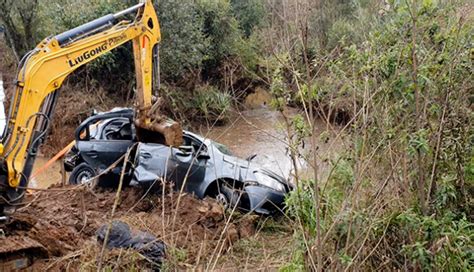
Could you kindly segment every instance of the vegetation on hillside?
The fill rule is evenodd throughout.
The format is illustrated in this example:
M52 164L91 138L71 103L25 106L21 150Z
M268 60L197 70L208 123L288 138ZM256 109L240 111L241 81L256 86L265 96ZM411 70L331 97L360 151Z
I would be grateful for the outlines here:
M474 263L474 226L473 222L474 169L473 58L474 25L473 4L466 0L425 0L421 1L345 0L324 1L300 0L181 0L160 0L156 3L162 31L160 50L163 87L160 94L165 98L167 111L178 120L224 122L231 109L258 85L268 89L273 97L272 106L284 115L289 154L293 160L303 157L310 165L310 175L301 175L295 162L293 176L297 187L287 200L287 213L295 228L290 261L282 267L283 271L306 270L427 270L470 271ZM42 38L68 29L105 14L122 9L137 1L0 0L0 25L4 26L12 60L17 59ZM92 105L106 108L112 105L130 105L133 100L133 63L129 44L122 48L79 70L69 79L64 88L75 92L63 92L60 103L66 117L54 122L53 131L68 125L73 128ZM349 142L330 164L329 173L322 173L320 165L326 159L312 138L328 136L316 133L313 121L316 117L326 120L328 132L337 132L337 138L348 134ZM300 108L301 114L294 116L287 114L289 106ZM341 130L334 130L335 123L342 126Z
M473 207L474 182L472 178L474 131L472 105L473 75L473 34L472 14L457 6L437 1L410 2L395 3L380 16L373 16L366 25L369 29L363 40L340 40L339 45L324 55L306 60L311 44L306 42L308 34L301 30L302 63L288 56L282 57L273 75L272 90L276 97L274 104L285 114L289 98L306 109L306 116L313 116L312 107L320 117L330 122L333 112L343 111L348 115L344 128L350 136L351 143L332 164L329 175L325 177L317 171L322 159L316 145L300 153L297 148L303 144L305 133L316 131L305 117L297 116L287 122L294 156L305 156L315 174L307 180L295 175L298 189L287 199L288 211L300 227L296 232L295 246L301 249L294 252L294 261L286 266L289 270L306 267L335 270L352 269L381 269L469 271L474 261L473 246L474 240ZM292 83L297 85L296 90L290 87ZM307 29L303 21L300 29Z

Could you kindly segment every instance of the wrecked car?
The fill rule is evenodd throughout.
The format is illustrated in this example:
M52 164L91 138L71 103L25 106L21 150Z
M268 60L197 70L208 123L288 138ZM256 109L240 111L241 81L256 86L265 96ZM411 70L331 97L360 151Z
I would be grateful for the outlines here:
M285 196L292 188L286 179L270 170L261 167L252 161L254 155L244 160L233 155L226 146L188 131L183 131L183 144L179 147L172 147L160 144L140 142L134 145L137 141L136 132L133 123L133 109L119 109L94 115L85 120L77 129L75 135L76 144L65 159L65 169L71 172L69 182L73 184L80 184L101 173L108 170L103 180L117 184L123 163L118 163L111 170L109 166L118 160L133 146L131 162L125 171L124 183L128 184L142 186L146 188L159 188L164 181L172 183L175 190L195 194L199 199L207 196L215 198L226 207L233 207L262 214L270 214L283 209Z

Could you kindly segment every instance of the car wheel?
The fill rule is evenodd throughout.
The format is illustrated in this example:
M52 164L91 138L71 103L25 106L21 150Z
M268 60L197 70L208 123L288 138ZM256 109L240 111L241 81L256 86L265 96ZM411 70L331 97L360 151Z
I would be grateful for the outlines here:
M219 204L220 203L225 209L230 208L234 209L233 208L238 202L239 196L235 189L231 188L229 185L224 182L220 184L220 187L218 192L215 198Z
M89 180L95 176L96 176L96 171L90 166L86 163L84 162L75 167L71 173L69 179L69 183L73 185L77 185L82 184L86 181Z

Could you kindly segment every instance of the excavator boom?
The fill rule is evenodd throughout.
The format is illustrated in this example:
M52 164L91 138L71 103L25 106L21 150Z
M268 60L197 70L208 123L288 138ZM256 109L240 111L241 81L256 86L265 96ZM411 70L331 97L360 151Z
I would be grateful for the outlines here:
M136 124L145 129L154 131L163 135L164 143L170 145L179 145L182 140L182 131L179 124L160 116L152 102L153 62L153 52L160 40L160 29L158 19L151 0L142 1L138 4L115 14L110 14L60 34L44 40L34 49L26 54L20 62L17 77L15 94L12 99L6 128L0 146L0 215L4 214L7 210L20 204L25 192L39 146L44 140L53 115L59 89L66 77L75 70L127 42L132 40L136 77L137 100L136 105ZM125 20L123 16L135 14L135 20Z

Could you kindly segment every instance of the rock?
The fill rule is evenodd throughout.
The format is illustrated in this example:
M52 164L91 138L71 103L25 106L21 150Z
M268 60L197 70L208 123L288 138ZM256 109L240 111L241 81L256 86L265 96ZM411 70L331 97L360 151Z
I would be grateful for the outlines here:
M253 109L262 108L268 107L272 99L272 97L270 93L263 89L259 87L257 87L254 93L249 94L245 99L245 105L249 108Z
M224 212L222 206L221 207L218 203L212 202L210 202L210 207L208 211L206 216L209 218L211 218L217 222L217 221L221 221L223 218Z
M239 234L237 229L235 225L236 224L230 223L227 230L226 235L227 240L230 245L237 241L239 238Z
M239 224L239 235L240 239L247 238L255 234L255 223L258 218L258 216L256 215L247 215L249 216L245 216Z

